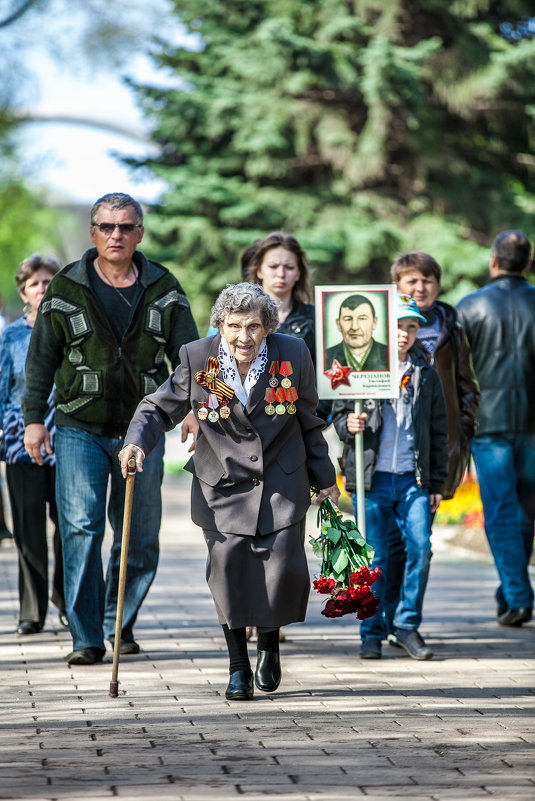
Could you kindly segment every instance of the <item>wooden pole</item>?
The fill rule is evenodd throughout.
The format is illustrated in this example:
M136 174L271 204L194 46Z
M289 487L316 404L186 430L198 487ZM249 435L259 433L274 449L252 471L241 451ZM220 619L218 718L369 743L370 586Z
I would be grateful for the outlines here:
M111 697L118 697L118 672L124 605L128 553L134 489L134 482L136 471L136 464L135 459L131 457L128 461L125 496L122 536L118 589L114 647L112 674L109 691Z

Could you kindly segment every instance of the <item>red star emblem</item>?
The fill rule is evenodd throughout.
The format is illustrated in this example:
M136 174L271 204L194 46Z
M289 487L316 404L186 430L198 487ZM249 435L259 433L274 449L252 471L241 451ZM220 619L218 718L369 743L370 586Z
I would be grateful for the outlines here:
M335 358L329 370L324 371L324 373L331 381L332 389L334 389L341 384L350 385L350 382L348 376L352 371L351 367L342 366Z

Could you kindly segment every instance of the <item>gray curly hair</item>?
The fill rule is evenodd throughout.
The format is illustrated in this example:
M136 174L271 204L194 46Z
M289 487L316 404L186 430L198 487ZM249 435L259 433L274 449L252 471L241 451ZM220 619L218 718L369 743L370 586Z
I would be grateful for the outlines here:
M211 325L220 329L229 314L246 312L251 313L258 312L267 335L273 332L278 328L279 322L277 305L273 299L266 294L258 284L244 282L233 285L229 284L219 295L211 311Z

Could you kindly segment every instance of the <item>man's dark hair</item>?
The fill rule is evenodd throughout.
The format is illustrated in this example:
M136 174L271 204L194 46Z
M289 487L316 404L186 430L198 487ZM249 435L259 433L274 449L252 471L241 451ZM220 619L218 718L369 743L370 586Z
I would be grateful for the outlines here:
M519 231L509 230L498 235L494 241L492 247L492 252L495 254L498 268L507 272L514 273L518 273L522 272L529 262L531 255L531 244L525 235Z
M338 319L340 318L343 308L347 308L352 311L362 304L366 304L370 306L374 320L376 318L376 314L375 309L371 301L366 297L362 295L358 294L354 294L343 300L340 306L339 310Z

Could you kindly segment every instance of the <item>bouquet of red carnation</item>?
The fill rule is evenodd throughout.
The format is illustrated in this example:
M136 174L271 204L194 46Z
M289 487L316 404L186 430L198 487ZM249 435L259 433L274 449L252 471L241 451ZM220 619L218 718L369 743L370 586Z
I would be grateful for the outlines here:
M313 587L318 593L331 595L322 611L323 616L334 618L353 613L361 620L372 616L378 610L379 598L369 589L381 575L379 568L369 571L369 564L373 561L374 551L364 540L353 521L342 519L342 513L329 498L320 505L318 513L319 537L309 539L314 552L321 560L321 576L313 582Z

